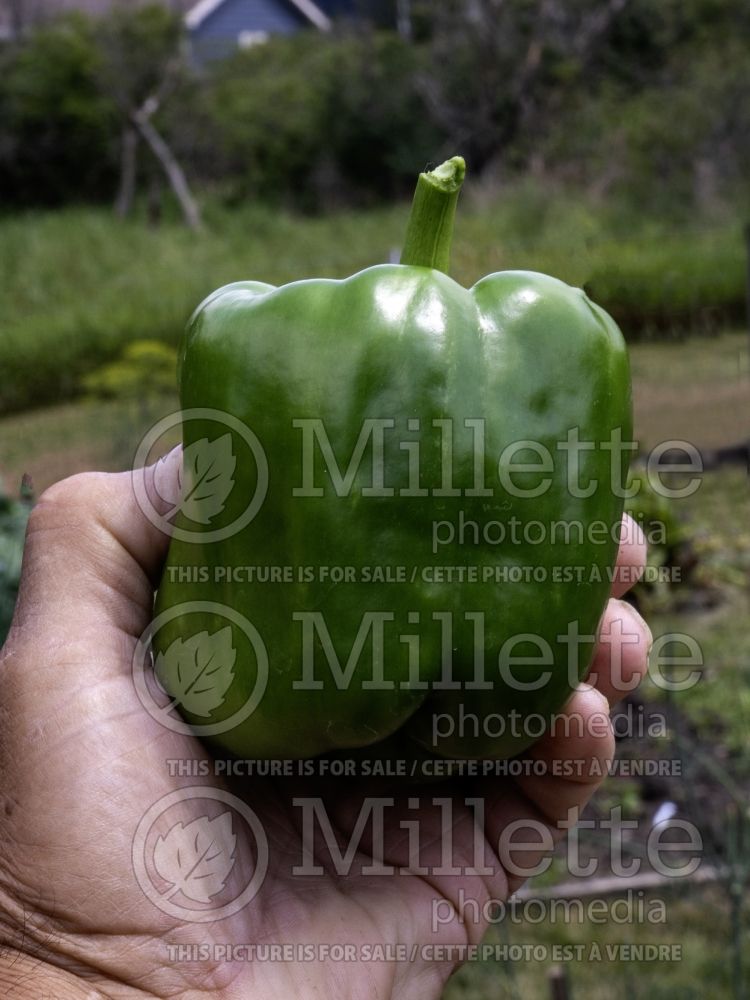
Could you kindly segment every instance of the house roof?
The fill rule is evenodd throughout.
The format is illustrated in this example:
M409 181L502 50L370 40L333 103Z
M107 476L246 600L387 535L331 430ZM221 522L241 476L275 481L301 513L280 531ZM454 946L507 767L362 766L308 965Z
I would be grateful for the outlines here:
M322 31L328 31L331 27L331 21L327 16L313 0L287 0L306 20ZM185 17L185 23L189 30L195 30L212 14L222 6L228 0L198 0L188 11Z

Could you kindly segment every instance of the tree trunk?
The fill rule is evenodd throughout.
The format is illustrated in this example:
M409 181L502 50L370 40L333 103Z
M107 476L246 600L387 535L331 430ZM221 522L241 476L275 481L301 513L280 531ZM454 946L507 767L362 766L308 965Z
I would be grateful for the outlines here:
M123 129L121 144L120 181L115 203L115 213L121 218L128 216L132 210L135 195L137 160L138 132L130 125L126 125Z
M185 176L176 158L166 142L151 122L147 111L143 109L132 114L131 118L135 127L140 135L147 144L160 164L180 205L186 223L192 230L199 230L202 226L200 211L191 193Z

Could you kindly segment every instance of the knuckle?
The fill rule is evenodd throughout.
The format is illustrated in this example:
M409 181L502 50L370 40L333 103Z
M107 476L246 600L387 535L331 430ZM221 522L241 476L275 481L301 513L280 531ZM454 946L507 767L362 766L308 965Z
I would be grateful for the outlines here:
M90 507L89 502L100 487L102 474L86 472L80 473L55 483L43 491L31 512L28 531L60 525L83 515Z

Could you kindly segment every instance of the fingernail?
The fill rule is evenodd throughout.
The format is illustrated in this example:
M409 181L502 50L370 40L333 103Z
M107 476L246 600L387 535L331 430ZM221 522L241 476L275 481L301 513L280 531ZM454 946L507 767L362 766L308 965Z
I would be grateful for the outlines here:
M622 516L625 523L623 534L622 542L640 546L647 546L647 540L644 532L640 524L630 515L626 513Z

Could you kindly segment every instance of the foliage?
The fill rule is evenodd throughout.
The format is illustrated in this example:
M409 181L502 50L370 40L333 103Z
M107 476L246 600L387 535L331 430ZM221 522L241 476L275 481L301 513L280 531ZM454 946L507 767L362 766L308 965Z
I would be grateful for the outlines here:
M331 71L326 49L310 43L309 36L281 40L269 46L259 46L242 53L218 67L206 97L215 125L223 169L237 179L237 194L243 197L254 194L263 197L294 189L308 173L318 151L325 115L324 88Z
M3 201L12 200L18 203L55 204L76 197L101 198L114 181L114 152L113 147L114 109L99 91L96 80L100 59L91 23L81 16L67 16L37 31L20 48L3 52L0 61L0 188Z
M679 49L662 71L658 83L638 88L618 77L606 77L593 89L570 96L566 112L537 140L535 153L559 173L578 184L592 185L602 194L631 199L644 212L655 212L682 220L699 206L715 212L734 204L748 211L747 175L750 168L750 78L745 70L750 54L745 34L721 40L710 38Z
M444 131L431 117L420 88L420 76L424 67L424 53L389 33L379 33L337 44L335 84L328 98L328 146L349 189L355 192L368 191L378 196L411 193L415 175L434 159L446 139Z
M650 477L645 467L635 466L630 473L628 487L637 487L637 494L626 499L625 510L641 527L649 544L646 577L635 586L633 594L639 605L644 605L651 612L655 607L667 605L670 598L671 581L660 577L658 573L651 575L650 571L659 571L673 567L679 544L688 541L685 528L678 518L674 502L669 500L659 488L659 483Z
M160 98L157 126L180 159L191 181L216 187L231 199L264 198L316 209L404 194L415 170L458 149L467 157L473 175L507 176L530 170L590 187L601 195L614 191L646 210L670 207L681 221L700 204L748 207L747 175L750 168L749 78L745 68L750 58L750 10L744 0L525 0L510 3L412 0L413 42L406 42L392 30L339 28L328 36L312 31L273 40L201 69L186 63L177 20L163 4L116 5L105 18L62 17L0 53L0 186L7 201L16 205L109 200L114 196L123 117L154 94Z
M108 15L95 22L93 30L100 57L97 69L97 81L102 92L107 95L120 110L126 112L138 107L149 97L159 92L164 83L165 68L172 63L176 71L180 63L181 29L179 18L166 5L152 3L132 10L123 5L116 4Z
M112 199L115 190L122 118L161 88L168 66L172 88L181 89L180 60L181 31L179 19L162 4L154 3L131 10L117 3L107 17L93 20L78 14L63 15L33 32L20 43L5 48L0 57L0 186L4 201L18 205L56 205L71 201L99 201Z
M747 86L749 8L738 0L580 0L570 2L519 0L513 4L476 0L470 5L454 0L435 5L417 0L430 60L423 84L431 97L430 110L447 129L449 141L466 151L475 168L501 167L503 172L535 163L556 174L577 165L582 180L606 185L609 173L615 171L624 182L663 196L676 179L689 183L695 159L705 158L720 171L724 156L718 143L748 146L747 121L739 101ZM679 156L669 157L670 148L679 147Z
M130 343L124 350L121 358L90 373L82 381L87 394L94 398L115 399L149 399L162 396L174 389L177 358L175 349L159 341L140 340Z
M680 334L687 330L713 333L723 326L743 321L745 306L745 265L740 227L713 231L700 228L679 232L653 227L650 234L646 230L640 238L614 241L599 248L594 266L586 283L592 297L606 307L631 336Z
M307 208L336 194L337 200L367 192L381 195L402 192L434 152L440 133L430 122L416 87L416 74L422 54L388 32L360 36L323 38L303 33L242 52L216 67L203 95L205 118L214 125L205 135L219 155L214 167L235 180L235 196L277 198L283 194Z

